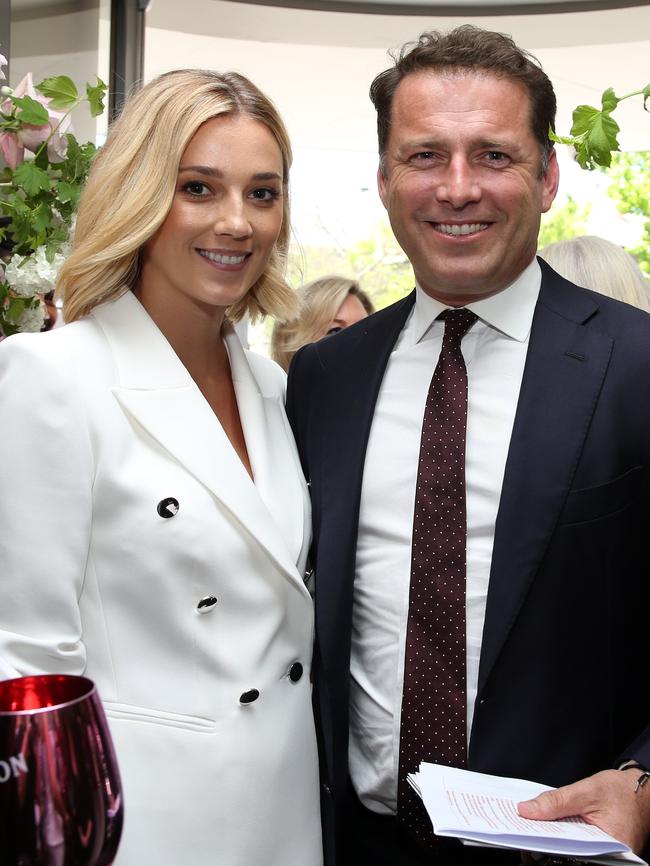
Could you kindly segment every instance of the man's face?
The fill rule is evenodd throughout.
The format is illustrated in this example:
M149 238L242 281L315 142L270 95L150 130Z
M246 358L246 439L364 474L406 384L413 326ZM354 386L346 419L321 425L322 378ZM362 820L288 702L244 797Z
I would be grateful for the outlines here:
M495 293L508 286L534 258L541 214L549 209L557 192L558 166L553 152L546 173L540 178L540 147L531 130L529 97L523 86L514 81L476 73L444 74L425 71L408 75L399 85L393 98L392 121L383 167L378 174L379 191L396 237L412 263L418 283L428 294L456 307Z

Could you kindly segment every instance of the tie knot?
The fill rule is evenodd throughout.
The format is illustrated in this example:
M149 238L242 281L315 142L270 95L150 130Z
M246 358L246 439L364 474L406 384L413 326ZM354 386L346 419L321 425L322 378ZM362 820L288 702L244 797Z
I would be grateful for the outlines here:
M445 322L445 338L450 338L460 341L478 318L477 315L467 308L446 309L438 318Z

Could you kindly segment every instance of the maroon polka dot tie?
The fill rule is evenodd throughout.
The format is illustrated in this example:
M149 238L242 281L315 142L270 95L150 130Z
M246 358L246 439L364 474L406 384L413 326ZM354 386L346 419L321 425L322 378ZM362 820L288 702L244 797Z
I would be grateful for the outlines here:
M407 774L417 770L421 760L463 768L466 762L466 642L465 619L466 546L465 455L467 408L467 373L461 350L461 340L478 317L471 311L462 308L444 311L445 330L440 356L430 384L424 414L415 501L409 605L401 718L398 789L398 820L420 841L433 845L432 825L421 802L406 780Z

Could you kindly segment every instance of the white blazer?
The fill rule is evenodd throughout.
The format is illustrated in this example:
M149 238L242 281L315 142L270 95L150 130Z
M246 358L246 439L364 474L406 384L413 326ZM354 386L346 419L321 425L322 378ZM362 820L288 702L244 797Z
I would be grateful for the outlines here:
M244 434L255 479L253 483L204 398L170 346L133 294L98 307L89 318L43 334L13 336L0 344L0 666L4 677L46 672L84 674L95 681L109 718L123 781L126 823L115 866L318 866L322 863L316 749L310 698L310 669L313 628L312 602L303 580L309 536L309 500L283 406L284 374L272 361L244 351L232 328L224 333Z

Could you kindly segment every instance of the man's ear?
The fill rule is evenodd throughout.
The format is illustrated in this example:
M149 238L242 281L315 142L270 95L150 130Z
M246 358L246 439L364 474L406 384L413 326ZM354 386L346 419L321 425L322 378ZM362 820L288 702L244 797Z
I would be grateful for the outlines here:
M377 171L377 183L379 196L385 208L388 209L387 201L388 197L387 188L387 181L380 161L380 164Z
M547 169L542 179L543 186L542 197L542 213L546 213L550 208L557 194L559 183L559 167L555 147L550 152Z

